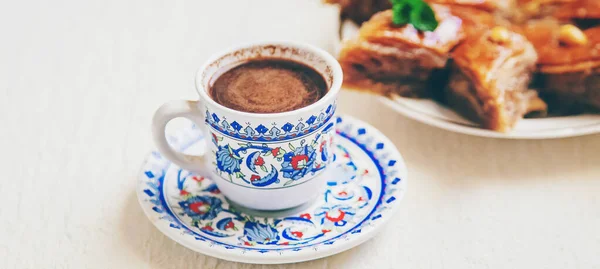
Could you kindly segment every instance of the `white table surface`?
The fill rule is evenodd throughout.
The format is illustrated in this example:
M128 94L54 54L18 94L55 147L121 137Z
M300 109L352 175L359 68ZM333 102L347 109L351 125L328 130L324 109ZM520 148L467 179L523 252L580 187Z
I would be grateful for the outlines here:
M226 46L259 39L289 39L308 42L330 49L336 32L336 9L322 6L315 0L186 1L130 0L77 1L73 0L37 1L28 0L0 2L0 147L1 151L0 202L0 268L417 268L600 268L600 135L566 139L538 141L513 141L478 138L442 131L399 116L370 96L345 91L340 97L340 111L371 123L392 139L405 157L409 168L409 189L397 214L378 236L355 249L327 258L305 263L273 267L227 262L193 252L168 239L150 224L139 207L134 192L138 170L143 159L153 146L149 129L152 113L163 102L172 99L196 99L193 82L195 71L208 56Z

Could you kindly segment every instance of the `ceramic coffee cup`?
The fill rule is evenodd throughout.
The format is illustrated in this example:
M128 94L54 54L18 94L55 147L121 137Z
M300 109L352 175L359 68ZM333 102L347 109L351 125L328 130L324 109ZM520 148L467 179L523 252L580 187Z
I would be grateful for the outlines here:
M221 192L232 202L245 207L261 210L278 210L296 207L311 201L325 185L327 174L331 172L333 158L332 147L334 142L336 101L342 82L342 70L336 59L326 52L310 45L285 42L272 42L247 45L231 49L212 58L198 72L196 78L196 87L200 97L198 101L173 101L165 104L156 111L153 120L153 136L160 152L174 163L185 169L213 178ZM209 95L210 80L225 69L255 58L271 58L286 59L302 63L311 67L322 75L328 87L327 94L313 104L293 111L266 114L237 111L218 104ZM165 134L165 127L170 120L179 117L187 118L203 129L207 144L206 149L202 155L196 156L185 155L172 149L167 142Z

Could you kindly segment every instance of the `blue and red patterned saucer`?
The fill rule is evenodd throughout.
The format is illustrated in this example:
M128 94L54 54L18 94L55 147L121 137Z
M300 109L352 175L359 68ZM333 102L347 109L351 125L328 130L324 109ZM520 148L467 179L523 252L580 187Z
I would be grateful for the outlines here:
M181 169L164 158L157 152L153 152L147 159L140 174L137 192L140 204L151 222L162 232L175 241L197 252L227 260L250 263L272 264L298 262L326 257L354 247L374 236L377 230L394 214L405 191L407 170L401 155L392 143L376 129L365 123L347 116L337 118L337 137L335 177L328 180L326 189L312 204L288 213L284 212L274 217L262 217L237 209L228 202L210 178L202 177ZM199 153L205 145L200 131L193 125L170 137L170 142L173 147L187 153Z

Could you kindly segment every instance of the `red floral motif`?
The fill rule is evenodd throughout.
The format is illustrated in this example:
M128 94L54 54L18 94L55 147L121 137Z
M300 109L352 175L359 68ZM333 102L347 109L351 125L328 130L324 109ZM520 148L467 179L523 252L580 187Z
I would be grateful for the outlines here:
M189 205L190 210L191 210L196 213L199 214L208 212L208 209L211 207L202 202L195 202ZM207 205L206 206L206 207L203 206Z
M301 218L309 220L311 220L311 215L308 213L303 213L305 214L301 214L300 217Z
M362 197L359 197L358 201L365 201L364 197L360 196Z
M213 133L212 132L212 136L215 142L219 141L218 140L217 136Z
M343 196L347 196L347 192L346 191L342 191L338 193L338 195Z
M281 245L289 245L289 242L283 242L285 243L281 243Z
M303 237L303 233L299 231L293 231L295 232L291 232L291 234L299 238L302 238Z
M252 244L246 241L244 241L244 245L247 246L252 246Z
M207 225L203 227L202 226L201 230L208 231L212 231L214 230L211 226Z
M293 156L291 160L291 164L294 170L300 170L304 168L306 164L309 160L307 155L296 155L298 156Z
M275 148L271 150L271 154L274 156L277 156L279 154L280 148Z
M322 229L321 233L322 232L324 234L325 234L331 231L331 230Z
M261 177L257 175L252 175L250 179L251 182L253 182L260 179Z
M362 175L366 175L370 172L366 169L364 170Z
M325 145L326 145L326 141L324 140L325 141L321 142L319 151L322 152Z
M326 212L325 217L332 222L337 222L343 220L345 215L345 212L341 211L342 210L337 210L338 214L337 217L330 216L330 212Z
M193 176L192 179L193 180L197 182L202 182L205 178L201 176Z
M233 229L235 227L233 222L231 221L229 221L225 226L226 231L228 229Z
M265 162L263 158L259 156L256 160L255 159L254 165L261 166L265 164Z
M191 194L185 190L180 190L180 195L183 196Z

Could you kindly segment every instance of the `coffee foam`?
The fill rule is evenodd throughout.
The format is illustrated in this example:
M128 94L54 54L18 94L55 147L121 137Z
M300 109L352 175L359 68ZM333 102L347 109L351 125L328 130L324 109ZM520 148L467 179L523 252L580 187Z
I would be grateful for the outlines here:
M214 81L210 88L210 95L217 103L238 111L261 113L273 113L291 111L304 107L316 102L327 93L327 86L322 76L311 68L305 65L287 60L277 59L255 59L234 67L221 73Z

